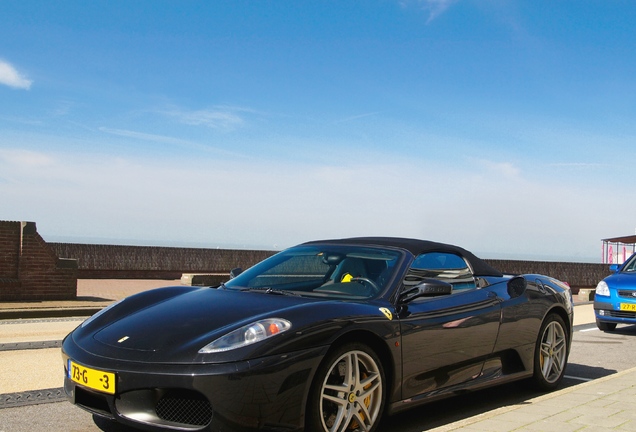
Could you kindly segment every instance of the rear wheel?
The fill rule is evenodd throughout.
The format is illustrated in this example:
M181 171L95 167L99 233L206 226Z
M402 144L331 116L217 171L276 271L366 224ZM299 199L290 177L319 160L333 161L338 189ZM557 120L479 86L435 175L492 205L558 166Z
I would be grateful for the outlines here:
M609 332L614 331L616 328L617 324L615 323L602 322L597 320L596 323L597 327L602 331Z
M545 391L555 389L562 379L564 374L568 355L568 336L566 330L566 326L562 318L556 314L550 314L543 322L535 348L534 371L533 380L536 387L541 390Z
M316 377L312 386L309 400L307 430L313 432L375 431L379 422L384 408L384 397L385 391L383 367L378 357L368 346L358 343L351 343L343 346L330 353L318 370Z

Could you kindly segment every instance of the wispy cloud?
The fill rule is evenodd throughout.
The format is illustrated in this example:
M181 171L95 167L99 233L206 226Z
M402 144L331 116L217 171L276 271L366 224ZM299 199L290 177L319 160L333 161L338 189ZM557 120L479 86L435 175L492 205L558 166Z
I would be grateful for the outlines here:
M28 90L33 82L26 78L20 73L16 70L14 66L7 62L0 59L0 84L6 85L13 88L20 89L24 89Z
M0 116L0 120L3 120L9 122L19 123L24 125L37 126L41 126L45 123L42 120L23 117L13 116Z
M99 130L106 133L114 135L143 140L148 141L159 142L171 144L183 144L186 142L180 139L166 136L135 131L119 129L103 127L100 127Z
M335 123L342 123L351 121L359 119L377 115L381 113L379 111L377 112L372 112L355 115L344 118L336 121Z
M231 130L245 125L245 119L239 114L253 111L243 108L224 106L218 106L209 109L195 110L186 110L174 109L160 112L163 114L174 119L183 124L197 126L203 126L216 129Z
M99 127L99 131L113 135L134 139L172 145L209 152L210 151L230 156L242 158L246 156L235 152L232 152L214 147L205 145L190 141L163 135L153 134L129 130L104 127Z
M53 158L45 153L18 149L0 149L0 160L16 167L29 168L37 168L47 166L53 164L54 160Z
M67 100L60 100L54 108L50 110L50 115L54 117L62 117L67 116L75 105L75 103L71 101Z
M609 166L607 164L597 163L575 162L566 162L562 163L552 163L548 165L552 167L567 168L582 169L593 168L601 168Z
M405 7L415 2L423 10L427 11L430 14L427 20L427 24L434 20L442 14L454 3L459 0L403 0L400 2L403 7Z
M491 173L491 176L499 176L504 178L511 179L518 178L520 174L520 170L517 166L510 162L496 162L482 159L475 162L485 170Z

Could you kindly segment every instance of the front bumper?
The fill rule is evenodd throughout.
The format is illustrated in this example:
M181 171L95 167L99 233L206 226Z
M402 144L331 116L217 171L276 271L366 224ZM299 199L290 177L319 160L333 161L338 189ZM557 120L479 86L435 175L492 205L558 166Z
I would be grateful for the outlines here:
M81 350L69 336L64 342L62 350L65 372L65 392L71 402L95 414L138 428L151 431L177 430L182 431L245 431L252 430L275 431L299 431L303 429L305 410L309 388L316 369L325 354L327 348L319 347L299 352L239 362L220 364L152 364L120 361L94 356ZM68 358L86 367L112 372L116 374L116 393L112 395L95 391L77 384L68 377Z
M609 301L605 301L595 298L594 303L595 320L602 322L622 324L636 324L636 311L620 311L620 303L624 303L627 301L618 299L616 300L608 298Z

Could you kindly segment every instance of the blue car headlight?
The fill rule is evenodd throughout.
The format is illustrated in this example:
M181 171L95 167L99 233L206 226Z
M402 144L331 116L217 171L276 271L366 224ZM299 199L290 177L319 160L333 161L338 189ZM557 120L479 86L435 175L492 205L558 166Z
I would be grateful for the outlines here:
M608 286L606 282L604 281L600 281L597 286L596 289L595 294L601 296L610 296L610 291Z
M199 350L199 354L205 354L223 352L235 349L253 344L289 330L292 326L290 321L278 318L271 318L258 321L235 330L210 343Z

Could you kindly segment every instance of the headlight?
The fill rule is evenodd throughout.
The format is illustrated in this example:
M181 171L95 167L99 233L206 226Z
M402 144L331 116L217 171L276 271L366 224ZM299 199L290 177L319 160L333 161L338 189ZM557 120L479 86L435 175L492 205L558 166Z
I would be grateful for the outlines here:
M291 328L291 322L283 319L275 318L258 321L235 330L210 343L199 350L199 354L205 354L223 352L250 345L259 342L275 335L286 331Z
M84 321L81 325L82 329L84 327L101 315L121 303L125 299L121 299L117 301L102 309Z
M597 286L595 294L597 295L604 296L610 296L610 291L608 286L606 282L604 281L600 281Z

